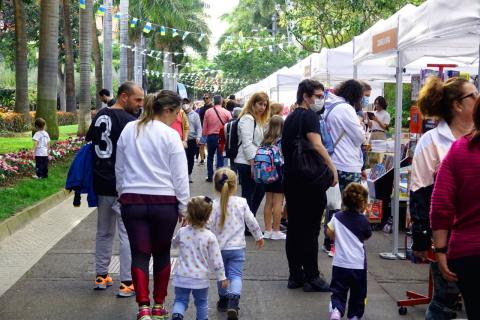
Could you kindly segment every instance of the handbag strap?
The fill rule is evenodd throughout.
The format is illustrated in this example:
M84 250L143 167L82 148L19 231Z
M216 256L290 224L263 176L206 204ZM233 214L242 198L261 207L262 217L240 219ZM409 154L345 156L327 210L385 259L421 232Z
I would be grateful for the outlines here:
M214 105L213 109L215 112L222 125L225 125L224 121L222 120L218 112L215 107Z

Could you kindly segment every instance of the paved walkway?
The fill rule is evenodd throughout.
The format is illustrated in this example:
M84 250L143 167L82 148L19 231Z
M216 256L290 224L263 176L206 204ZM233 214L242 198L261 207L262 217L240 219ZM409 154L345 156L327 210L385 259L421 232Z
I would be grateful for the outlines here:
M94 275L94 244L96 224L96 212L84 208L75 210L67 200L0 244L0 274L1 278L0 319L135 319L136 306L133 298L120 299L115 297L118 281L118 247L114 248L115 255L111 267L115 284L107 291L92 291ZM241 319L249 320L258 319L280 320L295 319L328 319L329 293L305 293L299 289L291 290L286 288L288 273L283 241L267 241L264 250L256 251L253 239L248 238L247 259L245 268L244 287L241 302ZM399 317L396 299L403 298L406 289L426 292L428 265L413 265L406 261L388 261L378 258L378 252L388 251L391 246L390 236L377 231L367 244L369 268L368 275L368 302L364 319L424 319L425 306L409 308L407 317ZM213 195L212 185L204 182L205 167L199 167L194 174L195 183L190 186L192 195ZM212 280L209 298L210 302L209 319L214 320L227 318L215 310L216 292L215 284ZM322 253L319 257L320 270L330 279L332 260ZM192 303L185 319L194 319L194 310ZM170 288L167 305L171 307L174 288ZM263 216L259 213L259 221L263 226ZM172 259L178 254L172 251Z

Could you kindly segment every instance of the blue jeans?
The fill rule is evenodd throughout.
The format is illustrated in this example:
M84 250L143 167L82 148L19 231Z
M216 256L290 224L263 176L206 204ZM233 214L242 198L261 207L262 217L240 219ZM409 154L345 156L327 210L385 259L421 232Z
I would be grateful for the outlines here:
M231 295L241 295L242 285L242 280L243 270L245 259L245 249L237 249L233 250L222 250L221 252L225 270L226 276L229 281L229 288L224 290L221 286L221 282L218 282L218 290L219 296L223 297Z
M196 320L208 320L208 288L200 289L194 289L175 287L175 297L174 304L172 310L172 314L177 313L183 315L188 308L190 292L191 292L194 298L194 303L196 307L197 315Z
M212 178L214 173L213 170L213 164L215 153L217 154L217 166L216 164L217 169L224 166L222 153L220 153L219 146L218 141L219 143L219 135L217 134L207 135L207 150L208 154L207 161L207 166L208 178Z
M241 196L247 200L247 204L255 217L256 213L262 201L265 194L264 185L262 184L256 183L252 176L251 166L244 164L236 163L236 168L238 172L239 180L241 187Z

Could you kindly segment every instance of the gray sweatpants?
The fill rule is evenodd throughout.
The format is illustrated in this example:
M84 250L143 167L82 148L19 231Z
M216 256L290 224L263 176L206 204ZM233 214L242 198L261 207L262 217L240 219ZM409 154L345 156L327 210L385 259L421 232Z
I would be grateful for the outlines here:
M131 254L128 236L122 219L121 214L112 209L112 205L114 204L117 197L107 196L98 196L98 214L96 240L96 255L95 253L96 271L97 274L107 274L111 260L113 243L117 225L118 227L120 245L119 247L120 255L120 281L131 281Z

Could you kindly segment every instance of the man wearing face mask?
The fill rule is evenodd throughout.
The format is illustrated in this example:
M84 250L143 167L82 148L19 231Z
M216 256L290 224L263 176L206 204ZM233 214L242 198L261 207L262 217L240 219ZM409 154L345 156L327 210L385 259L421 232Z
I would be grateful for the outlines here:
M192 172L194 164L194 158L197 152L200 139L202 135L202 128L199 114L193 110L189 98L183 98L182 110L186 113L188 119L189 127L189 131L187 141L187 147L186 151L188 166L189 182L192 183L193 181L191 177Z

